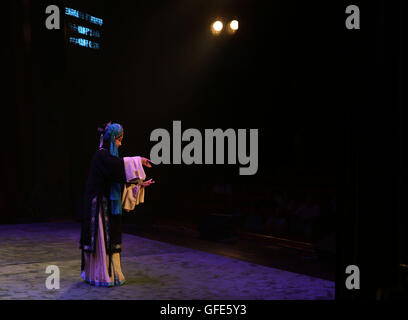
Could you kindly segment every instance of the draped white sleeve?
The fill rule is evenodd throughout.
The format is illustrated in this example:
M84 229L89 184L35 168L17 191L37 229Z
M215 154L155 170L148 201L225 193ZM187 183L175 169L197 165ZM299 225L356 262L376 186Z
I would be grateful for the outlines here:
M144 180L146 177L142 163L142 159L139 155L135 157L123 157L126 176L126 178L128 183L134 182L137 180Z
M139 204L144 202L144 198L145 188L140 184L145 180L146 176L142 163L142 159L139 155L135 157L125 157L123 158L126 177L127 183L124 187L124 191L122 197L122 206L125 211L129 211L133 210L135 206Z

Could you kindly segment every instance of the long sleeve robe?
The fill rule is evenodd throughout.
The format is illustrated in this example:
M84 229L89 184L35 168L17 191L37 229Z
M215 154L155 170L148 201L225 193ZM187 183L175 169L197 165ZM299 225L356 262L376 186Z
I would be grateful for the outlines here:
M101 212L104 230L106 249L106 253L111 257L113 253L121 252L122 232L122 219L121 215L112 215L111 211L110 196L110 185L114 182L124 184L127 182L123 158L112 156L107 149L99 149L95 154L92 160L89 174L86 186L84 210L82 220L80 243L80 250L88 252L95 252L95 242L98 225L98 213ZM81 268L83 270L83 262Z

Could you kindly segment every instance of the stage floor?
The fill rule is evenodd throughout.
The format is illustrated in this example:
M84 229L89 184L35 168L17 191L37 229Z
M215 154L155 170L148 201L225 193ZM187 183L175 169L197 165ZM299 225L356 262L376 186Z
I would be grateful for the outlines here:
M122 270L127 281L123 286L110 288L94 287L87 284L80 278L80 251L78 247L80 227L78 223L36 223L34 224L0 225L0 299L71 299L75 300L92 299L157 300L171 299L186 300L250 300L277 299L281 300L292 299L334 299L334 282L313 277L259 265L231 258L127 234L123 234ZM60 270L60 289L48 290L45 285L45 281L50 275L45 272L48 265L57 265Z

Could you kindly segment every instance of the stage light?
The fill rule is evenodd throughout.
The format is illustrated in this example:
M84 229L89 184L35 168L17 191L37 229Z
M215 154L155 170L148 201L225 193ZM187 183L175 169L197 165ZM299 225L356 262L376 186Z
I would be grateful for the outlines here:
M231 30L234 32L238 30L239 26L239 24L237 20L232 20L229 25Z
M218 34L222 31L223 27L223 23L220 21L219 20L215 21L212 25L212 31L214 34Z

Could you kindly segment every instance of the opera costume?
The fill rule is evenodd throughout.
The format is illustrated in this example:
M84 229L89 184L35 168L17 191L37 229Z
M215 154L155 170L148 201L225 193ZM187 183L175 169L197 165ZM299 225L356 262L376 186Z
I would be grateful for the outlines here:
M123 186L135 187L137 204L143 202L144 192L140 192L144 187L137 183L146 179L141 162L141 157L120 158L115 140L123 136L123 127L118 124L109 124L101 137L100 149L94 154L91 164L85 191L85 202L81 228L80 247L82 253L81 270L81 277L90 284L98 286L110 286L121 285L126 281L122 272L120 258L122 246L122 201L129 205L129 198L122 195ZM143 193L140 200L140 193Z

